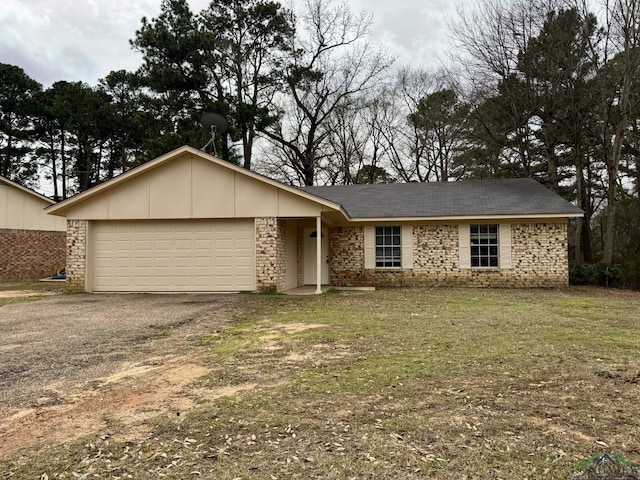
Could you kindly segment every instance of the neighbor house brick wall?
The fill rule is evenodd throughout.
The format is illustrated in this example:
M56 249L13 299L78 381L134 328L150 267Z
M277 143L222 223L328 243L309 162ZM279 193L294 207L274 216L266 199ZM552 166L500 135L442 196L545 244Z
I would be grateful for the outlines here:
M57 269L65 266L66 240L66 233L58 231L24 230L19 229L0 229L0 280L33 280L54 275Z
M256 287L259 292L280 291L286 289L286 221L274 217L255 218L256 232Z
M493 287L543 287L568 285L567 236L567 222L511 224L511 251L512 269L460 269L458 245L459 226L455 224L445 225L414 225L412 231L413 269L364 269L364 227L336 227L330 231L330 266L331 284L337 286L470 286Z
M67 280L67 289L70 291L85 291L86 266L87 236L87 220L67 220L67 264L66 268Z

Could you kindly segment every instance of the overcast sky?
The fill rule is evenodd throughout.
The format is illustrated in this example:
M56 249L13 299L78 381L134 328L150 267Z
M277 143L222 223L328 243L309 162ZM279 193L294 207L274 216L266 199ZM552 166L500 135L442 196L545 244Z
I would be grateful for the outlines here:
M151 18L159 15L161 0L1 0L0 13L0 63L14 64L23 68L28 75L47 86L58 80L81 81L94 85L111 71L121 69L134 70L140 65L141 57L130 48L129 42L140 25L140 19L144 16ZM348 0L353 11L366 10L374 15L373 34L389 52L398 57L397 63L403 65L437 67L441 59L445 59L448 42L447 20L455 18L457 5L471 5L474 0ZM189 0L192 10L200 11L207 5L209 0Z

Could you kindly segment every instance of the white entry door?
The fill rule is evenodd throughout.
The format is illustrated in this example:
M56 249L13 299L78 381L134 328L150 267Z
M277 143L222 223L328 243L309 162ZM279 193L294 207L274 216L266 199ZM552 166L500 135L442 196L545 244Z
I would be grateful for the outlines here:
M317 281L316 275L317 269L317 260L316 256L317 250L317 233L315 229L304 229L304 283L307 285L316 285ZM321 248L321 261L322 265L321 276L321 283L325 285L329 283L328 260L328 229L322 229Z

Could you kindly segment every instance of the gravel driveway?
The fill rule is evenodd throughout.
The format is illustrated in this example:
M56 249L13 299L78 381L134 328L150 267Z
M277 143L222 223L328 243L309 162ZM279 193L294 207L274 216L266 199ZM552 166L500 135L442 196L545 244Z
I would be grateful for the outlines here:
M15 407L39 407L57 404L57 392L66 385L70 387L113 373L123 363L140 362L158 355L169 355L185 346L185 342L192 346L194 335L214 330L229 321L228 315L217 313L236 304L241 297L236 295L187 294L165 295L135 294L120 295L57 295L41 300L0 306L0 416ZM55 383L56 389L47 388Z

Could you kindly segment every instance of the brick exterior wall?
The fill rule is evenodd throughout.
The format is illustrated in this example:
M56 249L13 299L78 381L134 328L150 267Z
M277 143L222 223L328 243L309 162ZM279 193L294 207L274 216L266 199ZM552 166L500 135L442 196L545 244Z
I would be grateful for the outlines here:
M0 280L4 281L15 280L34 280L54 275L57 269L65 266L66 246L66 232L52 231L5 229L0 229Z
M364 227L337 227L330 230L330 283L335 286L463 286L486 287L551 287L568 285L567 223L563 222L545 223L511 224L511 247L512 269L459 269L458 225L417 225L413 227L413 269L364 269Z
M66 268L67 278L67 291L80 292L85 291L86 261L87 239L87 221L83 220L67 220L67 264Z
M512 224L512 252L513 274L517 280L536 286L559 286L568 285L568 234L567 223L539 223L535 224Z
M281 291L286 289L286 225L285 221L274 217L255 218L256 232L256 289L260 292L266 292Z
M329 230L329 265L330 285L337 286L363 286L372 284L366 284L363 276L365 271L364 266L364 229L361 227L337 227Z

